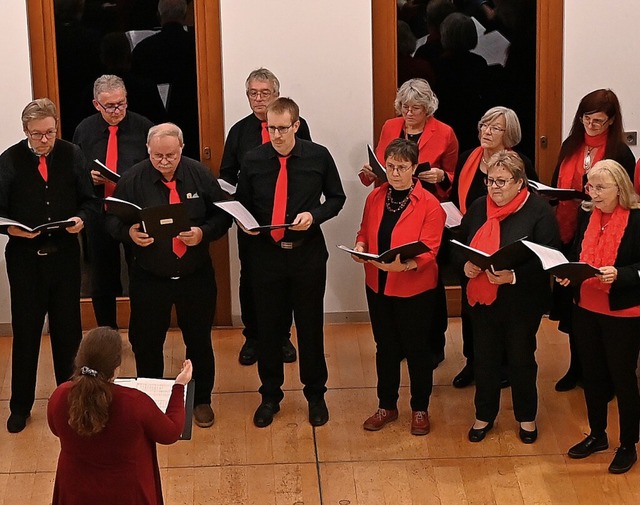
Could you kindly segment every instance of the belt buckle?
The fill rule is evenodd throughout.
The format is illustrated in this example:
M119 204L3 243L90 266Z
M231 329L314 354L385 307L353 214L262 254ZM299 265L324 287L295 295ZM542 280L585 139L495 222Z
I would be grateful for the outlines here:
M287 242L281 241L279 244L282 249L286 249L289 250L293 249L293 242Z
M39 256L48 256L50 252L44 249L40 249L36 251L36 254Z
M179 280L180 278L180 276L176 276L178 277L170 277L171 280Z

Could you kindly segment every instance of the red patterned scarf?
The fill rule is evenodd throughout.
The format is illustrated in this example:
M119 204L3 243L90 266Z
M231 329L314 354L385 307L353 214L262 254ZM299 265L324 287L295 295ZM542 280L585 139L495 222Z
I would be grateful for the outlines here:
M470 246L480 250L488 254L492 254L500 248L500 222L512 214L518 211L525 202L529 195L528 189L525 187L519 191L513 200L503 206L499 206L487 195L487 220L477 231L471 241ZM487 275L483 272L475 278L469 280L466 291L469 303L472 307L477 303L485 305L490 305L495 301L497 296L498 286L490 283Z
M570 189L574 189L580 191L583 189L584 165L584 153L585 145L591 148L598 147L592 158L591 165L603 159L607 141L608 130L596 136L590 136L584 133L584 144L580 146L572 155L565 157L560 166L557 184L557 188ZM576 233L578 209L580 202L576 200L559 201L556 211L556 216L559 226L561 239L564 244L570 243Z
M630 211L618 205L614 210L608 222L603 225L603 217L606 217L601 210L594 208L584 235L581 248L580 261L585 262L595 267L610 266L614 265L618 252L619 247L627 225ZM595 288L608 292L612 284L606 284L594 277L584 281L584 285L590 284Z

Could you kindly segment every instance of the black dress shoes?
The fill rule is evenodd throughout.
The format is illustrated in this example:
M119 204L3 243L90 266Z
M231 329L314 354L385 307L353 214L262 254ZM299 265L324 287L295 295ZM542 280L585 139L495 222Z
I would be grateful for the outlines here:
M476 429L472 427L469 431L468 438L470 442L479 442L483 440L488 432L493 428L494 423L491 421L483 428Z
M11 413L7 421L7 429L9 433L18 433L24 430L26 426L27 420L30 415L23 415L15 413Z
M536 441L538 436L538 432L537 427L532 431L530 431L526 430L521 427L520 426L519 433L519 437L522 442L526 444L532 444Z
M329 414L328 409L326 403L323 398L319 400L311 401L309 403L309 413L308 418L311 425L315 427L321 426L327 423L329 419Z
M454 387L459 388L464 388L470 385L474 380L474 373L473 364L467 363L459 373L455 377L452 383Z
M624 445L618 448L613 460L608 469L611 474L621 474L630 470L637 460L637 454L635 445L624 446Z
M297 352L295 348L289 339L286 340L282 347L282 351L283 359L284 363L292 363L296 361L297 357Z
M259 405L254 415L253 420L255 426L260 428L269 426L272 422L275 414L280 410L279 404L274 402L264 402Z
M570 448L568 452L568 456L573 459L580 459L585 458L596 452L605 450L609 447L607 435L605 433L598 436L589 435L581 442Z
M238 360L241 365L248 366L255 364L257 361L257 344L256 340L252 339L247 339L241 349L239 355Z

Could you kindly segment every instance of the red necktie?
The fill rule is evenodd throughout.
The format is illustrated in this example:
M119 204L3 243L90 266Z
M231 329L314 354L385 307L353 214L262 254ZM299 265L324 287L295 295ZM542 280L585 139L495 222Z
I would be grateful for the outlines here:
M168 182L162 181L165 186L170 189L169 198L169 204L176 204L181 202L180 197L177 191L176 184L176 180ZM172 240L172 249L174 254L180 258L186 253L187 249L187 245L175 236Z
M287 168L287 157L279 157L280 168L275 188L274 201L271 224L284 224L286 216L287 194L288 179ZM285 227L271 230L271 235L274 241L279 242L284 238L285 232Z
M270 137L267 128L267 123L268 122L265 121L261 122L261 132L262 144L264 144L268 142L270 142Z
M105 164L108 168L117 173L118 150L117 139L117 134L118 126L108 126L109 132ZM112 196L115 186L116 185L109 181L105 183L105 197L109 197Z
M42 177L45 182L48 182L48 170L46 160L46 158L43 154L41 157L40 155L38 169Z

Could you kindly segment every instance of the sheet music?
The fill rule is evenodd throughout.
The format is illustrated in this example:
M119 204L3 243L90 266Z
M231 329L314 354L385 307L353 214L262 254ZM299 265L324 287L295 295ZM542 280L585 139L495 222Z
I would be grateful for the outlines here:
M175 380L171 379L135 378L116 378L114 383L124 387L136 389L148 395L156 404L162 412L166 412ZM185 386L184 393L184 400L186 403L187 389Z
M218 179L218 182L222 190L226 192L231 195L235 194L237 188L238 187L231 184L223 179Z
M445 227L450 228L458 227L461 223L463 216L460 210L456 207L454 203L450 202L443 202L440 204L446 214L446 218Z
M254 217L240 202L234 201L226 201L224 202L214 202L214 204L228 213L242 224L246 229L251 230L260 226Z
M541 262L544 270L547 270L561 264L569 263L569 261L561 251L544 246L525 240L521 241L537 255Z

